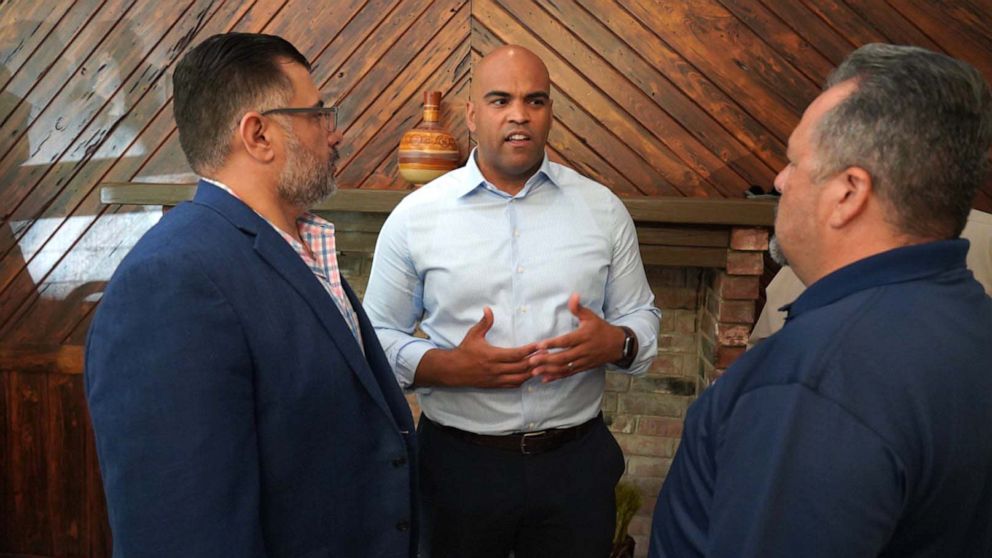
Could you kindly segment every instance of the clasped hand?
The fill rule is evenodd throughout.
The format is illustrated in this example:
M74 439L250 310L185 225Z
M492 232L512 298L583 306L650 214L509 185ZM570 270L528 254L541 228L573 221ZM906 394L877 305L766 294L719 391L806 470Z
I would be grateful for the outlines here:
M621 356L624 337L623 329L608 323L580 303L579 294L571 294L568 303L569 310L580 322L576 329L560 336L513 348L499 348L489 344L485 337L495 321L491 308L485 306L482 319L469 329L462 341L451 355L459 363L456 367L460 372L446 384L453 385L495 388L514 388L533 377L539 377L545 383L561 379L618 360Z

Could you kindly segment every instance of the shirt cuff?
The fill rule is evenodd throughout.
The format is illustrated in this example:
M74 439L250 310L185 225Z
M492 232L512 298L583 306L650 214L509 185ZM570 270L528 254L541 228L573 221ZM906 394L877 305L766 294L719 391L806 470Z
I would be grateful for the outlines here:
M414 381L417 368L424 355L430 350L438 348L428 340L422 339L414 339L405 345L397 352L396 361L394 365L396 376L399 378L401 386L405 389L410 389Z
M638 347L637 353L630 367L625 369L613 365L609 365L610 370L632 375L640 375L646 372L657 354L659 326L659 316L652 311L651 315L653 319L652 323L638 317L631 317L614 321L611 325L628 327L633 331L637 339Z

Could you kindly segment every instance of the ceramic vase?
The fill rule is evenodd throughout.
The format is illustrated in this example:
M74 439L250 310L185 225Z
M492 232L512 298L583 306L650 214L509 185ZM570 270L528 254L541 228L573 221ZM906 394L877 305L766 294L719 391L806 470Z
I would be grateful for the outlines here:
M424 97L423 123L403 135L399 146L398 161L400 175L409 182L419 186L434 179L459 166L460 158L458 147L454 137L439 124L440 91L427 91Z

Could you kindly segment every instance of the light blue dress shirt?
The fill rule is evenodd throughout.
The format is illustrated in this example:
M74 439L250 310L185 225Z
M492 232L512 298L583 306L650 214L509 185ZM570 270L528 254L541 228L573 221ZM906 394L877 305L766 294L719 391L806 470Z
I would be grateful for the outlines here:
M627 374L645 373L656 353L660 314L645 276L632 219L621 201L607 188L545 158L540 169L515 197L486 182L475 163L473 151L466 166L445 174L404 198L384 223L378 239L364 305L401 386L410 388L422 356L432 348L451 349L459 344L469 328L482 319L484 306L491 306L495 318L486 340L497 347L514 347L568 333L579 325L566 304L573 291L580 294L581 304L613 324L631 327L638 339L639 351ZM574 426L594 418L599 411L605 382L605 366L544 384L536 377L513 389L418 387L416 391L421 409L432 421L475 433L502 434ZM413 336L418 323L428 339Z

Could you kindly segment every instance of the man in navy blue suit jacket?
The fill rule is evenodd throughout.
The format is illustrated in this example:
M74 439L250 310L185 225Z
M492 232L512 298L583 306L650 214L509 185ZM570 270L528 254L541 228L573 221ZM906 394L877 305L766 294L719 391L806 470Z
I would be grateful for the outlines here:
M174 108L181 144L193 169L202 176L194 200L172 210L136 245L112 278L95 317L87 341L86 385L117 556L291 556L296 557L413 556L417 547L415 443L411 414L358 299L338 272L333 245L333 226L305 210L334 190L335 146L341 141L333 108L322 106L307 60L283 38L233 33L211 37L185 55L174 74Z

